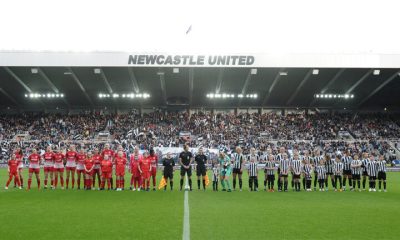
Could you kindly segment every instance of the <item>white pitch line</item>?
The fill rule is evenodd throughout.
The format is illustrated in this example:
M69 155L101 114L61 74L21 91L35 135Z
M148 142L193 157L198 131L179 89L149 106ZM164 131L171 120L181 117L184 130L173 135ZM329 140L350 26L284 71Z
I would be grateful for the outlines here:
M189 211L188 191L185 191L184 202L184 210L183 227L183 234L182 239L185 240L190 240L190 223L189 216L190 218Z

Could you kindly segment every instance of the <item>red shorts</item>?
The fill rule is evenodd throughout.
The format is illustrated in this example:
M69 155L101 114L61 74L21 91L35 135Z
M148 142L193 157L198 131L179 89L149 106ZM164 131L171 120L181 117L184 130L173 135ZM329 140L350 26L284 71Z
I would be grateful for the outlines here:
M142 172L142 173L141 175L143 179L149 179L150 177L150 172Z
M54 167L44 167L44 171L45 173L48 172L53 172L54 171Z
M10 176L18 177L18 172L16 171L14 172L10 172L9 175Z
M79 175L80 173L84 174L85 172L84 168L83 170L76 170L76 171Z
M94 171L93 170L91 171L85 171L85 174L92 176L93 176Z
M40 169L38 168L29 168L29 173L32 173L39 174Z
M133 171L131 171L131 175L132 174L134 178L140 178L141 176L140 172L137 170Z
M125 171L116 171L116 176L125 176Z
M54 168L54 172L59 172L63 173L64 172L64 168Z
M67 172L68 171L72 171L75 172L76 171L76 167L66 167Z
M151 174L151 176L156 176L157 170L157 168L156 167L152 167Z
M101 176L103 177L101 178L110 179L112 174L110 173L112 172L102 172Z

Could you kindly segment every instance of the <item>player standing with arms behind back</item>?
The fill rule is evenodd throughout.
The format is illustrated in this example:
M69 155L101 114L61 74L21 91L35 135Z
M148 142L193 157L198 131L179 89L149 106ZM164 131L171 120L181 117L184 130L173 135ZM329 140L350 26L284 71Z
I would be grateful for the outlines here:
M203 148L201 147L200 146L199 151L195 158L196 166L196 170L197 180L198 190L200 190L200 181L202 181L203 190L205 191L206 189L206 184L205 180L206 172L207 172L206 169L207 158L204 154Z
M169 178L170 184L170 188L172 192L173 188L173 174L175 163L174 159L172 157L170 152L168 152L166 156L163 160L163 164L164 168L163 175L166 182ZM166 191L167 187L167 185L164 186L164 191Z
M46 152L43 154L42 158L44 162L44 173L45 177L44 182L44 189L47 189L48 187L48 178L50 174L51 187L53 187L54 183L53 181L54 175L54 166L53 153L51 149L51 145L46 148Z
M190 191L192 191L192 182L191 177L192 173L192 169L191 165L193 161L193 156L191 152L189 150L189 146L185 144L183 147L184 149L184 151L180 153L179 158L179 163L181 166L181 172L180 187L180 191L182 191L184 179L185 174L187 174L188 179L189 183Z
M66 189L70 188L69 187L69 180L71 175L72 183L72 189L74 188L75 180L75 175L77 159L77 155L78 153L76 151L75 145L71 145L69 149L66 153Z
M14 177L15 181L18 186L19 189L22 189L18 175L18 167L19 163L17 159L16 161L16 155L14 154L12 154L11 158L8 162L8 170L9 178L6 184L5 189L8 190L8 187L13 177Z
M156 179L157 171L158 157L155 153L154 148L150 148L150 160L152 167L151 174L153 189L153 191L156 191Z
M236 176L238 176L239 184L240 191L242 191L242 180L243 168L245 164L245 157L242 153L242 149L238 146L237 148L236 146L236 152L232 154L233 162L234 160L233 167L233 175L232 173L233 179L233 189L235 192L236 188Z
M387 172L386 166L386 162L383 155L381 155L379 156L378 167L378 174L379 188L379 192L381 192L381 187L383 181L384 191L385 193L386 191L386 170Z
M95 165L93 171L92 187L95 188L95 184L96 176L97 174L98 184L98 190L100 189L101 181L101 160L102 162L101 155L100 156L99 152L98 148L94 148L94 153L93 158L95 162Z
M29 191L31 187L33 173L35 173L36 178L37 182L38 189L40 190L40 175L39 177L40 169L40 160L41 158L36 149L34 149L33 148L32 153L28 158L29 162L29 171L28 186L27 190Z

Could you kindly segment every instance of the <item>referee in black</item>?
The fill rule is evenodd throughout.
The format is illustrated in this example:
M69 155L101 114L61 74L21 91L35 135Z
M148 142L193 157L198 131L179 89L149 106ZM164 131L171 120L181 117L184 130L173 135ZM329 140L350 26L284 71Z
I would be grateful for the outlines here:
M181 174L180 185L180 189L182 192L183 183L185 174L187 174L189 183L190 191L192 191L192 179L191 181L192 170L191 165L193 161L193 156L191 152L189 151L189 147L186 143L183 148L184 148L184 151L180 153L179 158L179 163L181 166Z
M206 172L206 168L207 158L204 154L203 148L201 147L200 146L199 151L195 158L196 165L196 169L197 179L198 190L200 190L200 178L202 181L203 188L204 192L206 188L205 180Z
M166 182L169 178L170 184L170 188L172 192L173 189L173 169L175 165L175 161L174 160L171 156L171 154L169 151L166 156L167 157L163 159L164 172L163 174ZM167 187L165 184L164 191L166 191Z

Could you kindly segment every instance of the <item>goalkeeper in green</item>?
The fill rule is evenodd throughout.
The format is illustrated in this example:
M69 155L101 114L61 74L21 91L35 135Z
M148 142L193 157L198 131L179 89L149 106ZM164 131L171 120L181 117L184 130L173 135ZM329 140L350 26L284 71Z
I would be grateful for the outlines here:
M231 161L229 157L223 152L221 152L220 151L218 160L220 167L220 176L221 184L223 188L222 191L226 191L231 192L230 184L228 180L229 176L232 174L232 170ZM227 191L226 189L227 187Z

